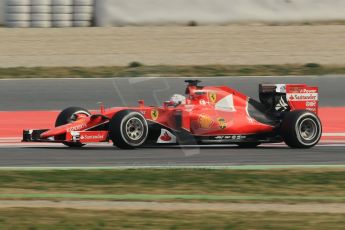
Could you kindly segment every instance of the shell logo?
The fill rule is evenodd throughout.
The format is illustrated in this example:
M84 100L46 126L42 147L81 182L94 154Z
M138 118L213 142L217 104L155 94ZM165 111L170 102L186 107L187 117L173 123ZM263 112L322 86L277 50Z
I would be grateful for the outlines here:
M215 103L217 99L217 94L214 92L209 92L208 95L209 100L211 103Z
M207 115L203 114L202 113L199 117L198 121L199 123L200 128L205 129L207 129L211 128L212 124L213 126L213 122L212 118Z
M217 119L219 126L220 129L225 129L227 126L226 120L223 118L219 118Z
M157 120L159 116L159 111L157 109L153 109L152 111L151 109L151 114L152 120Z

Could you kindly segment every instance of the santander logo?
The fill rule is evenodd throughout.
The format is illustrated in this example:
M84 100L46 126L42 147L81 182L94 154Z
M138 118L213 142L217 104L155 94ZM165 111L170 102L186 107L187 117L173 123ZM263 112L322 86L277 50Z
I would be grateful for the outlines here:
M85 135L81 135L80 138L81 140L85 139L86 140L103 139L105 138L104 135L100 134L95 135L91 135L83 134Z
M172 136L171 138L167 132L166 131L163 135L163 136L160 137L161 140L167 142L171 140L172 138Z
M318 99L318 94L316 93L292 93L290 94L291 93L287 94L287 96L289 99L289 101L317 101Z
M166 129L163 129L162 127L160 135L157 140L157 143L165 143L163 144L171 143L175 143L177 142L176 137L175 135Z

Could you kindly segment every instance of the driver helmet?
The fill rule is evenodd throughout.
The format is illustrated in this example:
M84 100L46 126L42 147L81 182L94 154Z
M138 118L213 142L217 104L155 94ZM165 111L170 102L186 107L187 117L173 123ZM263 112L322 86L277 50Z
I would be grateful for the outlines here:
M182 104L186 104L186 97L182 95L178 94L174 94L170 99L170 103L171 101L174 105L175 106Z

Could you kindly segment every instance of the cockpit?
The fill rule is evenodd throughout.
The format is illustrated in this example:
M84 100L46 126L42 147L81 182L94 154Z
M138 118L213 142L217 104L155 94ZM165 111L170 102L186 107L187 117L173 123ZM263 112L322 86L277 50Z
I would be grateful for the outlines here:
M172 106L176 107L180 105L185 105L186 103L186 97L183 95L179 94L176 94L172 95L169 101L169 104Z

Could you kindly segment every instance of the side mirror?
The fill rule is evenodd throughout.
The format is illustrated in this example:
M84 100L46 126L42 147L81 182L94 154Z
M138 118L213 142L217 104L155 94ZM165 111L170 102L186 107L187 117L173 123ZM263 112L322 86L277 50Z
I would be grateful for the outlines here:
M144 100L138 100L139 107L144 107L145 105L145 104Z

